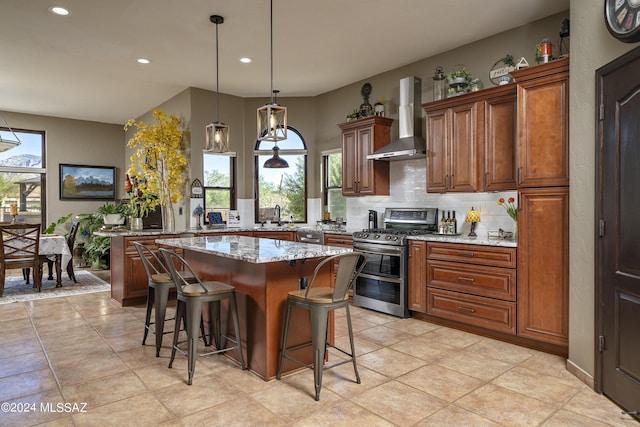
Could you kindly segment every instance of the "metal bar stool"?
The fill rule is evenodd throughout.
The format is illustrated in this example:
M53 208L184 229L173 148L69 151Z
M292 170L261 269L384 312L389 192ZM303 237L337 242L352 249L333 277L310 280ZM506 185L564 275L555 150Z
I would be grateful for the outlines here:
M138 253L148 277L148 287L146 307L145 327L142 342L144 346L149 332L155 333L156 357L159 357L161 347L164 334L172 333L170 331L164 332L164 324L166 320L173 320L174 318L166 319L166 310L168 301L168 297L170 288L174 287L174 283L164 264L156 254L148 247L138 242L133 242ZM194 278L188 273L182 276L189 282L193 282ZM155 315L153 323L151 320L151 313L155 306ZM200 325L204 337L204 325L201 319ZM205 337L205 344L208 344Z
M242 348L239 322L235 291L233 286L217 281L201 281L186 261L175 252L161 248L159 250L164 259L170 275L177 289L177 306L172 351L169 365L171 369L177 351L188 357L188 385L192 384L197 355L198 322L201 318L203 304L208 303L210 326L216 344L216 350L200 355L203 356L221 353L232 350L237 349L242 369L246 369ZM233 339L220 333L220 301L229 299L229 308L232 314L235 335ZM179 335L181 328L182 323L187 333L187 348L186 353L180 346ZM192 284L176 271L176 264L196 280ZM221 348L221 337L223 337L235 345Z
M366 264L366 259L363 254L353 253L348 253L327 258L318 264L314 271L311 281L306 289L292 291L288 293L284 326L281 342L277 379L281 378L283 360L287 359L314 370L315 394L315 400L319 401L323 370L332 368L349 362L353 363L357 384L361 382L357 368L354 341L347 293L354 281ZM287 342L291 310L293 306L309 310L311 322L311 343L306 343L287 348ZM329 311L345 307L350 343L350 353L327 342L327 335ZM328 286L312 288L319 270L326 264L331 265L335 260L339 260L334 289ZM324 364L327 345L350 357L349 358L325 367ZM313 350L313 367L287 354L310 346Z

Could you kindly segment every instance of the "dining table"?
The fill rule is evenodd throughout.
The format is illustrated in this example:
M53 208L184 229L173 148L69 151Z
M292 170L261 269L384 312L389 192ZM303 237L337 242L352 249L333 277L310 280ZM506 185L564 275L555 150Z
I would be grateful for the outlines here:
M48 259L54 262L56 274L56 287L62 287L61 274L64 268L65 269L72 258L72 254L70 250L65 237L60 235L52 234L41 234L39 240L39 255L44 256ZM49 271L48 280L52 280L53 278L51 268Z

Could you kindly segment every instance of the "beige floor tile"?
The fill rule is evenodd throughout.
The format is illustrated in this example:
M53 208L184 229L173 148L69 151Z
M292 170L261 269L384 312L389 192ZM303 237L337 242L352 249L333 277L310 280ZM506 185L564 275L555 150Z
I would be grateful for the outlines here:
M366 409L361 406L347 400L343 400L334 404L331 407L319 410L291 424L292 426L299 427L333 426L366 427L376 426L381 427L387 426L392 427L394 424L375 414Z
M535 350L488 338L485 338L480 341L470 346L468 349L478 354L514 365L521 363L534 356L540 353Z
M6 377L38 370L44 369L49 367L44 353L41 351L3 358L0 362L0 378Z
M21 341L30 340L37 341L36 333L32 326L26 326L28 327L18 328L12 329L7 331L3 331L0 335L0 345L17 341Z
M11 304L0 304L0 321L6 321L22 319L29 317L27 312L23 304L15 303Z
M136 320L128 322L124 320L120 320L113 323L107 321L103 324L99 325L95 325L96 330L105 338L110 337L125 335L142 331L143 323Z
M91 410L101 406L109 404L113 402L146 393L148 391L140 379L131 372L127 371L121 373L78 384L63 386L62 390L65 396L67 402L73 402L78 403L83 402L87 404L87 408Z
M556 407L526 396L518 394L494 385L489 384L475 390L475 391L456 401L456 406L475 413L505 426L512 426L516 427L527 426L536 426L540 424L556 411Z
M452 402L476 389L485 383L477 379L449 369L436 365L427 365L400 377L396 380L423 391L440 399Z
M55 368L61 366L78 363L81 363L91 357L97 357L115 354L109 345L104 340L97 338L99 339L75 343L70 345L49 350L47 353L51 364Z
M32 326L31 320L25 314L24 317L12 319L4 320L0 320L0 330L4 333L14 329L20 329L31 328Z
M86 326L90 326L87 321L78 314L78 315L71 318L56 320L45 318L38 319L38 321L34 322L40 336L58 335L66 333L70 330Z
M373 310L364 309L360 308L351 308L352 316L380 325L395 321L397 317L390 316Z
M65 415L67 416L50 421L48 421L42 424L39 424L36 426L41 427L75 427L74 423L73 422L72 415Z
M488 419L453 405L450 405L430 416L415 424L414 427L452 427L456 426L491 427L500 427L500 424L494 422Z
M389 328L383 325L360 331L359 336L382 345L389 346L404 340L415 337L410 334L401 332L395 329Z
M134 397L125 399L92 409L85 413L73 415L73 419L75 426L79 427L86 426L90 427L99 426L113 426L117 427L134 424L140 426L148 426L157 425L171 420L172 416L162 404L150 393L146 393Z
M190 386L183 383L174 384L161 389L155 390L155 396L175 417L183 417L193 413L201 411L237 398L241 397L242 393L230 383L223 379L212 375L199 377L197 382Z
M513 367L512 365L493 359L474 353L473 351L465 350L440 359L435 363L446 368L451 369L484 381L490 381Z
M350 362L324 371L323 376L322 388L330 390L346 398L350 398L389 381L388 377L371 370L361 365L358 365L358 370L361 382L359 385L356 381L353 365Z
M407 319L400 319L385 323L385 326L396 330L414 335L421 335L430 332L434 331L441 328L441 326L428 322L416 319L409 318Z
M424 366L427 362L407 354L396 351L389 348L383 348L374 352L366 354L357 359L358 364L391 378L397 377Z
M82 383L96 379L124 372L129 369L125 363L114 353L107 354L99 353L94 353L91 357L82 361L76 360L55 366L55 370L59 383L64 386Z
M179 369L176 367L169 369L165 364L154 364L133 370L136 375L140 378L149 389L154 390L160 389L173 384L183 383L186 384L187 378L187 374L186 369Z
M468 347L482 340L483 337L459 330L443 327L423 335L421 337L427 338L433 342L436 342L459 348L463 348Z
M243 392L248 394L260 391L263 391L274 386L277 382L276 380L266 381L254 374L248 370L241 370L236 365L227 369L222 369L214 373L213 376L217 376L226 380Z
M93 341L102 341L102 338L94 328L87 324L86 325L70 329L62 334L41 336L40 338L46 351L50 351L57 348L75 345L82 342Z
M105 337L104 339L113 349L115 351L119 352L137 348L142 345L143 330L142 330L120 336ZM165 352L165 349L170 352L170 347L171 337L168 335L163 338L163 347L161 350L161 354ZM155 349L155 338L151 339L151 334L147 339L146 344L149 346L153 345ZM164 343L166 339L167 343Z
M37 339L25 339L27 340L22 340L5 343L0 344L0 365L3 358L17 356L29 353L32 353L42 351L42 347L40 343Z
M529 369L548 375L572 381L576 381L578 379L566 369L566 358L550 354L540 352L536 352L533 356L520 364L520 366Z
M296 421L317 410L321 410L330 406L343 398L323 387L320 396L320 401L315 400L314 384L312 371L307 369L298 373L292 374L284 377L280 380L271 388L250 394L251 398L258 402L277 417L286 422Z
M628 415L622 415L619 407L605 397L588 388L584 388L564 406L564 409L598 421L606 423L613 426L638 426L637 421L634 421L632 417Z
M286 425L285 421L280 419L256 401L246 396L242 396L228 401L221 405L217 405L205 410L182 417L180 420L183 426L199 427L212 426L239 427L252 426L272 426L274 427Z
M169 362L170 350L162 351L161 350L160 357L156 357L155 343L153 345L145 345L143 346L138 343L137 347L130 349L117 352L120 356L131 369L135 369L152 364L158 363L167 366ZM147 344L155 340L155 336L151 336L152 340L147 339Z
M428 363L433 363L444 357L448 357L460 351L460 349L453 346L429 339L428 334L421 336L409 338L390 346L391 349L405 353L418 358Z
M364 319L362 319L352 316L352 329L354 333L369 329L377 326L377 324ZM348 330L346 322L340 322L336 321L335 326L335 337L339 336L348 335Z
M403 426L411 425L434 413L440 409L446 406L446 402L436 398L414 388L396 381L390 381L354 397L351 400L383 418L398 425Z
M51 422L61 419L68 419L69 414L46 408L56 408L57 404L65 402L57 388L42 392L22 397L8 401L9 406L13 403L21 405L22 411L14 411L2 412L0 415L0 424L4 427L15 427L33 426L45 423L47 425Z
M356 351L356 356L358 357L363 355L377 350L385 346L381 344L371 341L360 336L354 336L354 344ZM335 345L350 352L350 347L349 336L345 334L345 335L335 337Z
M585 386L577 380L570 383L557 378L524 368L516 367L501 375L492 381L493 384L545 402L558 407L565 403L579 392Z
M49 367L42 369L23 373L2 378L0 378L0 402L34 394L57 388L57 383Z
M541 425L544 427L583 427L587 426L592 427L606 427L611 425L609 424L603 423L591 418L586 417L576 413L564 410L560 410Z

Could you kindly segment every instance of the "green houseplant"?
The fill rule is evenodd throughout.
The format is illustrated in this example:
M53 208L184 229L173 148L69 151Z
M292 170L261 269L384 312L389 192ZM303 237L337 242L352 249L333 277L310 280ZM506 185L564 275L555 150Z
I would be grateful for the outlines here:
M105 203L96 210L96 214L102 215L103 219L103 223L109 225L118 225L123 224L125 220L129 213L129 207L123 204L113 204Z
M94 270L98 270L106 268L106 258L110 251L110 238L96 235L93 233L104 226L103 215L97 212L87 214L80 214L77 216L79 221L79 227L78 231L81 242L78 244L84 244L84 252L83 256L89 266Z

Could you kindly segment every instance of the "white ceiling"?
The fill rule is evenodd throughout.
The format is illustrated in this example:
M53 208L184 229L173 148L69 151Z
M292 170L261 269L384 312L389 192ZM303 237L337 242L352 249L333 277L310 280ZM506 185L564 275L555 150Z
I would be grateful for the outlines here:
M0 11L0 110L120 124L139 116L188 87L215 90L215 25L208 20L211 14L223 15L225 22L219 26L220 92L245 97L270 97L269 29L269 0L2 0ZM570 0L274 0L274 86L285 97L317 95L372 76L568 9ZM51 14L47 8L53 4L67 7L72 14L64 17ZM141 57L150 58L151 64L142 66L135 61ZM238 62L244 55L254 60L249 65Z

